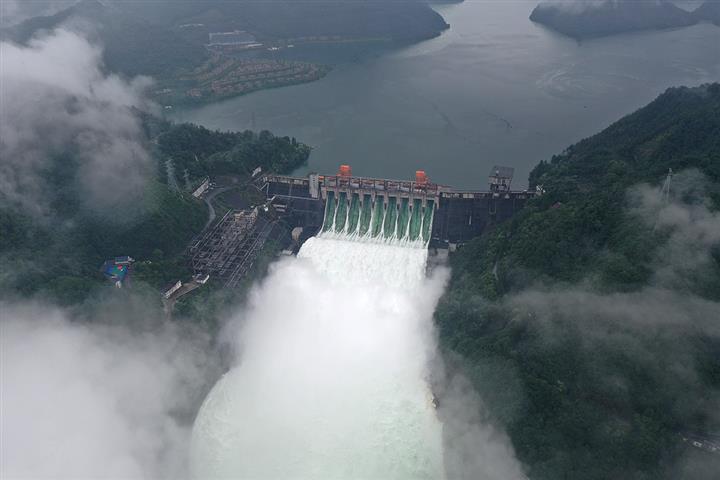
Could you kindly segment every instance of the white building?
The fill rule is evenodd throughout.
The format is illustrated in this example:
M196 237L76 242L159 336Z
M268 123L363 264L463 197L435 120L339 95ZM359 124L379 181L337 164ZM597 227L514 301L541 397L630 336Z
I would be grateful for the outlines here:
M183 281L179 280L178 281L165 287L163 294L164 299L169 299L172 295L182 287L182 282Z
M210 182L209 181L209 177L206 177L200 185L192 194L193 197L198 198L204 193L208 190Z

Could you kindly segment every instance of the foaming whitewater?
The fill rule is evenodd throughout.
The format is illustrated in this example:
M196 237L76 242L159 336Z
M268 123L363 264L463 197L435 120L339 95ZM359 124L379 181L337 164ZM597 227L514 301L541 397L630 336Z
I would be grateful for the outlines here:
M432 349L432 313L442 289L442 279L425 279L427 251L422 240L405 241L395 238L380 242L354 235L352 240L326 228L320 236L307 240L296 258L277 263L266 281L252 293L247 319L239 336L240 363L220 380L205 400L194 426L191 461L194 478L417 478L438 479L444 477L441 431L427 381L427 361Z

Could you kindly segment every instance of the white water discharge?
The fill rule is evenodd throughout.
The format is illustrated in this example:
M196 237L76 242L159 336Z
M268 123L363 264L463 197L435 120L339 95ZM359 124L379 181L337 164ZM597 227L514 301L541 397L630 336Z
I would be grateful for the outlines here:
M439 479L444 477L441 425L438 420L427 381L427 362L433 348L431 316L442 289L443 280L425 278L427 251L420 242L402 242L393 238L384 243L342 239L334 232L326 232L305 242L297 258L277 263L266 282L252 293L248 318L240 333L240 363L220 380L204 402L193 428L192 471L195 478L391 478L395 479L416 478Z

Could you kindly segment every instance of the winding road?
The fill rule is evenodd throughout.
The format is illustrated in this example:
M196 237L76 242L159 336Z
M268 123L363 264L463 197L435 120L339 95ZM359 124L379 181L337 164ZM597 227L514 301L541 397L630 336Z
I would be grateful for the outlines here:
M236 187L223 187L213 190L203 198L208 207L209 211L209 216L207 221L202 231L206 231L216 218L216 212L214 206L212 205L212 201L216 196Z

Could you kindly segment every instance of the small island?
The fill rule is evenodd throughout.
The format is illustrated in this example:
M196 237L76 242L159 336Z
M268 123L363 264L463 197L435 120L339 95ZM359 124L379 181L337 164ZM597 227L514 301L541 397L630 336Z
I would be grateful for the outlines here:
M598 2L541 2L529 16L532 21L543 25L565 35L579 40L645 30L656 30L689 26L699 22L696 15L680 8L666 0L644 1L622 0L602 0ZM717 2L708 1L702 8L709 10L716 8ZM707 4L716 3L715 7Z
M714 24L720 26L720 3L716 0L706 0L703 4L698 7L693 13L693 15L698 22L709 22Z

